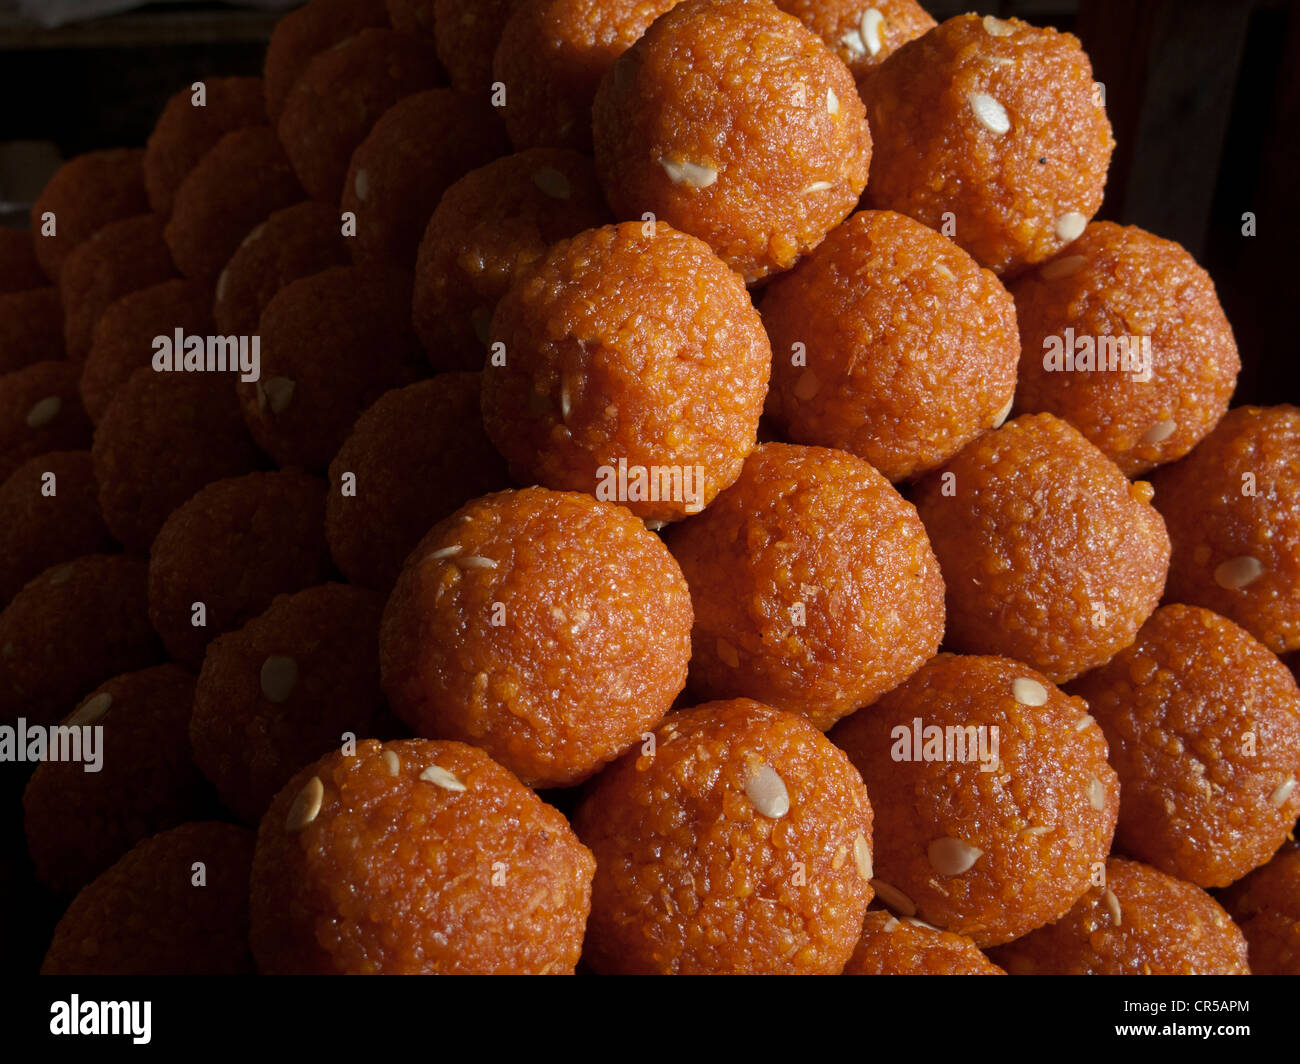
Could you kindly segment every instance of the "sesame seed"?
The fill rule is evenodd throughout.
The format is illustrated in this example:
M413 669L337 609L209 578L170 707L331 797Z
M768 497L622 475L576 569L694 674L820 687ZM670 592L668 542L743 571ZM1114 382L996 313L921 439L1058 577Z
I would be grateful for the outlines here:
M324 794L323 782L316 776L312 776L296 796L289 809L285 825L287 831L294 832L299 831L315 820L322 806Z
M822 181L816 181L803 189L804 194L828 190L834 186L830 182Z
M826 103L828 113L832 115L838 114L840 110L840 104L838 96L832 88L827 88Z
M1106 804L1106 793L1104 785L1097 777L1092 777L1087 786L1087 795L1090 807L1096 811L1102 811Z
M454 792L463 792L467 790L466 785L462 782L451 772L437 765L431 765L423 770L420 775L421 780L433 783L442 788Z
M385 764L391 776L395 777L399 774L400 768L400 760L397 754L391 750L384 750L382 756Z
M1027 835L1034 837L1038 837L1051 831L1050 826L1040 825L1034 825L1021 830L1018 834Z
M687 161L678 161L662 156L659 161L673 183L693 188L708 188L716 182L719 172L714 167Z
M889 908L906 916L913 916L917 912L916 907L912 900L900 890L885 881L878 878L871 878L870 883L875 893Z
M1158 444L1169 438L1177 430L1177 422L1173 420L1162 420L1151 426L1144 434L1142 438L1142 442L1153 445Z
M861 37L870 55L875 56L881 51L882 43L880 36L880 28L885 19L882 12L875 8L868 8L863 13L860 19L859 30Z
M1256 580L1263 573L1263 565L1259 560L1251 556L1239 556L1224 562L1217 566L1214 573L1215 582L1222 588L1229 590L1241 590Z
M1004 108L997 100L987 94L978 92L971 92L967 94L968 101L977 119L985 128L998 135L1004 134L1010 130L1010 121Z
M43 427L53 420L61 411L62 399L58 396L49 396L38 401L30 409L26 416L26 425L32 429L38 429Z
M730 668L738 668L740 664L739 656L735 647L724 639L719 638L716 643L716 653L720 660Z
M1086 264L1087 260L1085 256L1079 255L1071 255L1050 261L1039 270L1039 275L1042 279L1050 281L1073 275Z
M759 814L770 819L778 819L786 815L790 808L789 796L784 782L778 773L769 765L765 763L758 767L745 783L745 793Z
M1087 217L1080 212L1067 212L1058 219L1055 226L1055 232L1060 239L1068 243L1078 238L1085 230L1087 223Z
M930 864L941 876L957 876L969 870L983 853L981 849L960 840L949 837L942 837L931 842L926 850Z
M982 21L983 28L988 35L996 37L1003 37L1012 35L1016 30L1013 26L990 15L985 15Z
M1274 790L1270 796L1270 804L1278 808L1282 807L1290 797L1298 782L1293 778L1288 778Z
M425 557L424 562L436 561L451 557L459 553L463 550L463 546L459 544L449 546L434 551Z
M363 202L367 200L369 192L369 185L368 176L365 170L358 170L355 177L354 186L355 193L358 199Z
M298 667L294 659L286 656L273 655L266 658L260 670L260 685L263 695L272 703L282 703L287 700L295 687L298 676Z
M473 555L456 558L455 563L462 568L493 569L499 568L496 560L486 557Z
M104 716L110 708L113 700L111 694L107 692L102 692L89 699L75 712L70 716L67 723L73 726L82 726L90 724Z
M544 167L533 174L534 185L548 197L559 200L568 200L571 195L571 185L565 174L553 167Z
M863 834L858 834L854 841L854 858L856 869L863 880L870 882L873 874L872 857L869 844Z
M1039 681L1026 677L1018 677L1013 681L1012 690L1015 700L1022 705L1033 707L1041 706L1046 703L1048 695L1046 688Z
M820 382L816 375L809 370L805 370L800 376L793 390L795 397L800 400L805 401L812 399L820 389Z
M1102 899L1111 918L1115 926L1118 927L1122 925L1122 911L1118 899L1111 889L1107 888L1102 895Z
M934 268L935 272L946 279L952 281L956 281L956 275L946 266L942 264L936 264Z
M1074 732L1080 732L1084 730L1094 722L1094 718L1089 714L1083 714L1076 722L1074 726Z

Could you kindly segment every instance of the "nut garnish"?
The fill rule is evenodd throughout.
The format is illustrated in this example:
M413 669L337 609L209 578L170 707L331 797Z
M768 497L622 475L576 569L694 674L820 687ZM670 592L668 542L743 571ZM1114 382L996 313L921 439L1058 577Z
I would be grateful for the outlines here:
M1015 28L1008 23L998 19L991 15L985 15L982 21L983 29L990 35L996 37L1005 37L1014 34Z
M1173 435L1177 428L1177 422L1173 420L1163 420L1154 424L1143 434L1142 442L1153 445L1159 444Z
M1067 212L1058 219L1055 225L1056 236L1067 242L1071 242L1079 237L1085 230L1087 223L1086 216L1078 212Z
M324 794L323 784L319 777L312 776L295 798L289 809L285 825L288 831L295 832L304 828L316 818L322 806Z
M355 178L354 185L355 193L358 199L363 202L368 198L369 190L369 185L368 176L365 170L358 170Z
M553 167L544 167L533 174L533 181L536 187L550 198L561 200L568 200L571 195L571 185L565 174Z
M455 558L455 563L462 568L495 569L499 567L496 560L482 556L472 555L461 557Z
M270 655L264 662L260 671L260 686L263 694L271 703L282 703L287 700L295 687L298 676L298 666L293 658L280 655Z
M38 401L32 406L26 416L26 423L29 428L36 429L42 428L54 419L61 412L62 398L57 396L49 396Z
M399 774L400 768L400 760L397 754L391 750L384 750L382 756L390 775L395 777Z
M873 873L872 858L869 845L864 835L858 834L854 841L854 859L857 870L862 879L871 882Z
M1013 682L1012 690L1015 700L1022 705L1033 707L1041 706L1046 703L1048 695L1046 688L1039 681L1026 677L1018 677Z
M1087 260L1085 256L1079 255L1072 255L1050 261L1039 270L1040 277L1045 280L1053 280L1071 276L1086 264Z
M906 916L914 916L917 910L914 903L907 895L887 882L877 878L871 878L870 883L876 895L891 909Z
M455 792L463 792L467 790L466 785L462 782L451 772L437 765L431 765L423 770L420 775L420 779L434 784L444 789Z
M1102 895L1102 900L1115 926L1122 926L1122 911L1118 899L1111 889L1107 888Z
M859 33L864 44L871 56L877 55L883 46L880 36L880 28L884 20L883 13L874 7L865 10L861 17L859 25Z
M694 188L708 188L716 182L719 171L709 166L687 161L679 161L662 156L659 161L673 183Z
M1270 804L1279 808L1285 804L1295 789L1297 782L1294 778L1289 778L1274 790L1270 796Z
M995 99L986 93L970 92L967 96L970 105L977 119L985 128L998 135L1004 134L1010 130L1010 120L1003 106Z
M1089 804L1093 810L1100 811L1104 809L1106 804L1106 789L1098 777L1092 777L1087 786L1087 795Z
M1214 574L1215 583L1227 590L1240 590L1252 583L1263 573L1263 565L1259 560L1251 556L1240 556L1227 560L1216 567Z
M981 849L963 841L949 837L942 837L931 842L926 850L930 864L940 875L953 876L962 874L971 868L983 853Z
M75 712L68 718L68 724L74 726L81 726L88 725L104 716L109 709L113 701L112 696L109 692L102 692L89 699Z
M759 814L770 819L778 819L786 815L790 808L789 796L784 782L778 773L769 765L765 763L760 765L746 781L744 789L747 796Z

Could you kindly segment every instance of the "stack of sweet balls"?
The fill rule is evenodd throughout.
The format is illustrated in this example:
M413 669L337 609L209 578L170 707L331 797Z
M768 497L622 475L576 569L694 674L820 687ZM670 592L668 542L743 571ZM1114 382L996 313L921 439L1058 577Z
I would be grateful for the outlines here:
M94 152L65 163L33 206L31 232L0 236L0 718L104 729L102 771L49 760L32 771L23 800L28 849L39 880L70 901L44 961L45 972L1228 973L1300 971L1300 694L1291 670L1300 647L1300 408L1229 407L1240 362L1211 280L1182 247L1136 228L1096 221L1114 141L1085 52L1068 33L972 14L937 24L912 0L388 0L313 0L278 23L261 78L216 79L178 91L143 149ZM258 337L261 372L156 370L156 337Z

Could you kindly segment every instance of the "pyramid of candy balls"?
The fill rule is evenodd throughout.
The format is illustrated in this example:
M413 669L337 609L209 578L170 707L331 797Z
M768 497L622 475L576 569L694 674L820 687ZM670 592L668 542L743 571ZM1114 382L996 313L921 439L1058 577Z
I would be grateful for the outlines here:
M51 756L28 768L22 815L35 876L66 903L42 970L67 973L1231 973L1300 971L1300 688L1300 408L1230 406L1241 362L1211 279L1180 245L1134 227L1098 220L1114 139L1086 53L1069 33L971 13L938 24L911 0L310 0L275 27L262 76L180 86L144 147L94 151L63 164L33 206L30 232L0 232L0 719L7 728L102 736L99 770Z

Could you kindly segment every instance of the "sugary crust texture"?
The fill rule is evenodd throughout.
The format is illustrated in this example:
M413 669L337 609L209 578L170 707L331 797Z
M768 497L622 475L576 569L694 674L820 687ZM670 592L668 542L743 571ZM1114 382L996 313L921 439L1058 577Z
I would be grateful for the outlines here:
M22 463L0 486L0 609L31 579L57 563L84 555L110 551L114 545L100 512L91 456L86 450L46 452ZM54 494L45 494L46 484L51 484ZM51 483L45 479L47 472L55 477Z
M222 822L188 823L142 841L78 895L57 926L41 971L45 975L129 975L252 974L248 943L248 881L254 845L254 832ZM202 864L204 883L197 886L195 863Z
M303 190L273 129L265 125L229 132L195 165L176 190L172 214L165 229L166 242L181 273L188 277L215 278L250 231L272 213L302 200Z
M739 478L703 514L674 527L667 540L689 583L695 608L691 670L691 692L702 698L750 697L806 717L822 730L901 683L937 651L944 629L943 585L938 565L916 511L865 461L837 451L769 442L750 453Z
M434 527L412 552L386 607L380 642L383 685L394 711L418 734L475 742L529 785L568 785L580 782L623 752L663 718L686 683L692 613L689 590L678 566L661 541L625 508L586 496L531 488L475 499Z
M436 369L480 370L485 363L492 312L519 273L528 265L542 258L553 244L611 220L591 159L569 149L539 148L500 158L462 177L445 192L429 220L418 250L412 318L431 365Z
M1138 633L1135 641L1107 664L1072 683L1070 691L1085 698L1107 737L1123 793L1116 840L1124 852L1176 877L1204 887L1224 887L1267 861L1289 835L1300 811L1300 693L1288 668L1244 630L1217 614L1195 607L1169 605L1157 610Z
M560 813L544 803L481 750L460 743L417 740L383 743L361 740L353 757L336 752L302 770L276 797L259 828L251 888L252 949L262 973L509 974L571 974L579 958L590 901L594 861ZM315 817L302 826L294 804L313 779L321 789Z
M263 80L256 77L203 78L204 105L196 106L194 102L196 91L191 82L168 99L148 139L142 163L144 182L152 209L164 218L171 213L176 191L186 175L224 134L241 128L267 123Z
M898 918L883 909L867 912L861 937L843 973L847 975L1002 975L1006 973L996 965L967 937L934 928L911 917Z
M659 19L612 67L597 92L593 118L596 165L608 199L619 217L640 219L647 212L677 228L700 237L749 282L789 268L854 209L865 187L873 142L851 74L815 34L773 5L742 0L684 0Z
M56 564L29 581L0 614L0 721L11 724L21 715L31 724L49 725L65 717L85 694L107 679L155 664L162 656L158 640L149 623L147 604L147 566L143 560L121 555L92 554Z
M479 374L447 373L386 393L361 415L330 467L325 530L335 562L351 582L386 592L392 588L408 555L432 526L470 499L509 487L505 464L483 431L479 406ZM344 476L355 476L356 493L343 494Z
M867 195L870 205L902 212L950 235L978 261L1000 274L1013 274L1062 250L1101 205L1114 138L1086 55L1074 36L1012 20L961 14L903 46L859 82L876 148Z
M627 754L596 779L575 816L576 831L596 855L597 869L584 960L601 974L839 974L853 952L870 899L872 811L865 786L847 758L806 720L747 699L711 703L671 715L654 732L653 753L645 745ZM772 773L776 773L789 808L773 807Z
M86 772L83 761L46 761L37 766L23 794L27 846L40 881L60 893L71 894L105 870L143 838L186 821L198 811L206 795L190 754L187 729L195 683L193 675L177 665L166 664L113 678L89 693L61 723L70 727L102 727L98 771Z
M305 201L277 211L246 235L225 265L216 282L211 311L221 335L251 335L257 332L261 313L277 292L291 281L351 262L346 241L342 235L339 210L322 203Z
M1166 520L1173 546L1167 593L1168 600L1202 606L1230 618L1278 654L1300 649L1300 407L1280 405L1268 407L1245 406L1233 409L1188 457L1152 475L1157 505Z
M341 743L345 734L370 737L381 725L385 707L380 690L377 647L383 601L379 594L333 582L275 598L267 610L240 629L217 637L208 647L198 681L188 733L197 765L214 785L225 804L248 822L256 824L280 789L301 766Z
M506 148L505 133L497 112L484 97L472 96L449 89L432 89L407 96L384 112L352 154L342 192L341 210L356 215L356 238L347 242L354 261L387 263L412 269L423 230L446 189L465 173L498 157Z
M863 0L775 0L777 7L797 17L835 52L857 78L881 63L902 45L922 35L935 26L937 22L914 0L872 0L866 7Z
M327 574L328 552L323 534L325 485L321 480L296 470L251 474L209 483L171 514L152 543L148 573L149 617L173 658L197 669L210 639L241 626L267 608L275 596L323 582ZM205 605L206 626L194 627L194 603Z
M1023 346L1016 412L1049 412L1069 421L1131 477L1182 457L1214 428L1227 410L1241 364L1232 330L1221 308L1212 279L1181 246L1136 228L1095 221L1057 257L1012 284ZM1150 372L1066 371L1044 368L1045 350L1055 336L1064 348L1069 328L1075 338L1147 337L1150 347Z
M90 419L98 425L114 396L139 368L152 367L153 341L158 335L174 339L174 330L180 328L185 335L203 336L214 335L211 315L212 289L209 281L174 278L124 295L107 307L96 322L88 355L81 368L78 391Z
M990 954L1011 975L1067 974L1132 975L1249 975L1246 939L1221 906L1203 890L1134 861L1113 857L1106 862L1105 886L1092 886L1064 918Z
M567 147L590 152L592 144L592 104L601 81L618 57L636 42L655 19L672 8L679 0L534 0L516 6L503 27L492 65L492 80L508 87L502 114L512 143L518 149L541 146Z
M1300 975L1300 847L1291 842L1282 848L1270 862L1221 893L1219 899L1243 931L1249 945L1250 968L1254 974Z
M169 515L206 484L253 471L261 459L244 425L231 381L208 374L159 374L148 366L137 369L109 404L96 430L92 450L100 506L110 530L127 549L144 556Z
M792 271L769 283L760 306L775 356L766 410L792 441L844 449L865 459L893 482L913 478L943 463L978 434L1000 422L1015 392L1020 346L1014 301L993 273L982 268L952 241L906 216L886 211L861 211L840 225Z
M492 324L492 343L505 343L505 366L486 365L483 382L483 417L490 438L506 458L517 481L537 480L552 488L594 493L623 458L629 467L679 467L683 483L648 499L628 499L629 508L642 517L671 522L687 514L685 474L702 467L703 488L697 501L704 506L735 480L754 442L770 371L771 353L766 334L740 279L700 241L658 222L649 237L640 222L587 231L552 248L543 260L524 271L498 305Z
M978 438L921 482L913 497L943 571L947 590L947 648L963 652L1000 654L1029 663L1059 684L1107 661L1130 641L1161 599L1169 558L1169 538L1159 513L1150 505L1150 485L1132 483L1073 427L1049 414L1024 415Z
M352 154L383 113L405 96L439 85L441 77L432 41L386 29L365 29L312 59L286 98L277 126L279 139L303 187L313 199L332 204L338 203Z
M876 873L893 891L878 887L882 901L944 929L966 935L982 947L1007 942L1064 915L1085 890L1109 852L1120 803L1119 780L1107 761L1107 746L1101 730L1087 717L1087 704L1060 691L1042 674L1010 659L941 654L896 689L840 724L830 737L847 752L868 786L876 816ZM930 735L942 734L942 747L929 747ZM922 747L914 746L919 727Z
M64 336L64 316L58 288L52 284L10 293L0 293L0 375L15 371L37 362L63 359L66 355Z
M365 29L387 27L388 18L383 6L373 0L312 0L301 7L288 13L277 22L268 45L264 65L264 80L266 111L273 123L278 122L290 92L313 58Z
M75 247L110 222L147 213L150 209L143 179L143 149L118 148L86 153L69 160L53 174L32 207L30 219L36 257L49 280L58 284L64 259ZM49 232L45 223L47 213L54 216L53 232Z
M448 72L452 85L461 91L487 93L492 82L492 63L503 29L513 10L522 0L476 0L471 4L461 0L432 0L434 28L438 57ZM395 28L406 29L394 21Z

